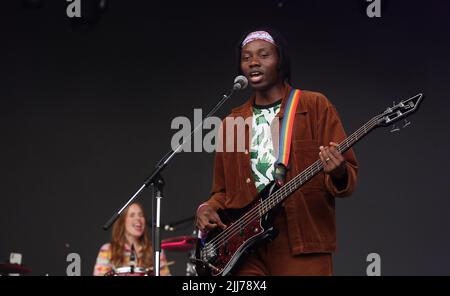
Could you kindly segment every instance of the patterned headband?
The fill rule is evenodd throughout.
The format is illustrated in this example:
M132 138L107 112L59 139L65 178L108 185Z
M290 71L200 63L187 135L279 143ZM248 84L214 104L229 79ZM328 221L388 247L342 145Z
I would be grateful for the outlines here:
M243 47L250 42L254 41L255 40L263 40L272 44L276 46L276 44L274 40L270 34L268 32L264 31L254 31L256 32L249 33L246 37L242 43L242 47Z

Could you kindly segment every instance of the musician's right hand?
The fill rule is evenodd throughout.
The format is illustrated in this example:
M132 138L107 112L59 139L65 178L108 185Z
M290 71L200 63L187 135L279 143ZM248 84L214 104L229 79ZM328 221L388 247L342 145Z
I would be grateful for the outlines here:
M209 205L205 203L200 206L197 211L197 218L196 223L198 228L202 231L214 229L214 228L219 227L225 230L226 226L223 222L222 222L219 216L215 210Z

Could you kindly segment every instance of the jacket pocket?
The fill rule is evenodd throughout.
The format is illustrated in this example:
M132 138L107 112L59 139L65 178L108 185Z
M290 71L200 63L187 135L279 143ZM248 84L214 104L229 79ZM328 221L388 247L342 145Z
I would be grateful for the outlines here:
M319 159L319 145L318 141L312 140L297 140L293 142L293 154L292 177L304 172L309 166ZM319 172L302 186L303 189L324 189L324 172Z
M243 172L242 163L239 158L239 154L236 152L231 153L224 153L224 168L226 180L225 181L226 191L228 195L232 196L237 194L241 192L244 176ZM235 173L229 173L233 171Z

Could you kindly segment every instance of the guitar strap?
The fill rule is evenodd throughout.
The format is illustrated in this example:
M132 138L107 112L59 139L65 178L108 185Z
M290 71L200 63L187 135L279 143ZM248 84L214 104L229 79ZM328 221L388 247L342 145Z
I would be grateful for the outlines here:
M285 106L284 115L281 128L279 142L279 153L277 161L275 163L274 177L276 181L279 185L283 185L286 178L286 174L288 169L289 160L294 121L298 103L301 95L301 90L293 88L290 93L288 100Z

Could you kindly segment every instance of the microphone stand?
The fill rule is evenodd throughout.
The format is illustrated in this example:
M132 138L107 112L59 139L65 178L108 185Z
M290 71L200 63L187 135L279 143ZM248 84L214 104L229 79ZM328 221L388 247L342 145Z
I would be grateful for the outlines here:
M145 188L151 185L153 188L152 213L152 217L155 217L155 221L152 225L152 233L154 253L154 276L160 276L160 254L161 250L160 231L160 214L161 200L163 197L164 182L161 173L176 153L180 152L180 150L202 126L205 119L214 115L221 106L233 95L234 91L245 87L246 85L242 86L241 84L235 83L232 89L227 94L223 95L219 101L209 112L195 128L194 128L186 139L174 149L169 150L157 163L152 173L147 177L142 185L120 209L115 213L111 217L102 228L106 230L115 222L122 213L138 196L143 190Z

